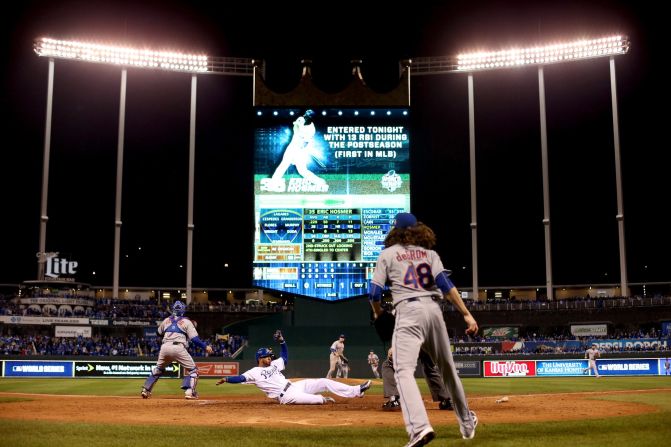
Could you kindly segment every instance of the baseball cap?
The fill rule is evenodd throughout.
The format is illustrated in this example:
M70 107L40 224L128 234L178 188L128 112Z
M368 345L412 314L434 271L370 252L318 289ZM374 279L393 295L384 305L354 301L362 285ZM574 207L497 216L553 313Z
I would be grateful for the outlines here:
M412 214L403 212L396 215L395 222L395 228L405 228L413 226L417 224L417 218Z
M340 334L339 337L340 338L345 338L345 335L344 334Z

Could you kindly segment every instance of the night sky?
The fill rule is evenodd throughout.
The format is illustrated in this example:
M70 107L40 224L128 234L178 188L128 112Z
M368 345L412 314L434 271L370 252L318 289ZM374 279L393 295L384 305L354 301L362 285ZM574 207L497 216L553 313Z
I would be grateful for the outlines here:
M671 234L669 230L668 103L660 53L663 19L637 2L454 2L445 6L411 6L393 9L350 2L320 2L318 10L304 2L266 8L254 3L234 7L225 2L143 2L55 1L29 2L3 11L2 134L0 189L0 285L36 278L48 61L32 52L33 39L45 36L234 57L248 57L266 60L266 82L278 92L288 92L299 82L302 58L313 59L313 81L325 91L337 92L351 80L350 59L361 58L366 84L382 93L397 83L399 59L448 55L485 48L492 50L619 33L630 36L630 54L616 58L628 271L629 282L671 281ZM554 284L620 283L613 137L608 59L600 59L545 67ZM479 274L480 287L545 285L542 185L537 67L475 74L475 119L477 158ZM129 69L124 162L121 286L185 287L186 263L190 74ZM116 159L120 74L119 67L56 60L46 249L79 262L78 280L101 286L112 285ZM198 81L193 287L250 287L253 230L252 159L252 78L204 75ZM438 249L457 286L471 286L471 256L467 82L466 74L414 77L412 81L412 211L438 233ZM296 7L304 7L309 19L297 17Z

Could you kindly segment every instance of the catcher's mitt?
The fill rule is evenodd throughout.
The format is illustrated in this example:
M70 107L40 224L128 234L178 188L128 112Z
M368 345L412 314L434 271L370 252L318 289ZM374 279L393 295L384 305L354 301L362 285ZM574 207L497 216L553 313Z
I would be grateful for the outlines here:
M281 331L279 329L275 331L273 335L273 339L280 342L284 341L283 335Z
M394 329L395 323L395 316L389 312L383 311L374 322L373 324L375 328L378 335L383 342L391 341Z

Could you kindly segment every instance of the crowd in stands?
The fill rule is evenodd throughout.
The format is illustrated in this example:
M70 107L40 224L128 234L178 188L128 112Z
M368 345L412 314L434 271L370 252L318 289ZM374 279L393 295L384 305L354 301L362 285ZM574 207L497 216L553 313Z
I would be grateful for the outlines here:
M157 337L139 337L132 334L124 337L106 336L90 337L54 337L47 335L20 335L0 336L0 355L34 355L57 356L112 356L135 357L157 357L161 346L161 339ZM211 356L230 358L245 342L244 336L232 335L224 339L219 337L203 338L205 342L211 345L214 351ZM206 355L204 350L192 345L189 350L193 357L202 357Z
M598 309L627 308L646 306L666 306L671 305L671 296L656 295L652 297L631 296L627 297L572 297L552 300L550 301L542 297L535 300L529 299L517 299L513 296L509 299L497 298L482 300L474 300L470 299L464 300L466 307L472 311L524 310L552 311L559 310ZM442 301L441 306L444 311L454 311L454 307L448 301Z
M89 299L93 304L92 306L50 305L29 305L21 304L11 300L0 300L0 315L10 315L48 317L63 317L86 318L102 320L106 319L141 320L161 320L170 314L169 305L165 303L159 303L155 300L146 300L142 301L132 300ZM193 303L188 306L187 311L193 312L280 312L292 309L289 304L280 304L271 302L263 303L240 303L228 304L219 302L205 304Z
M578 337L566 333L566 329L550 335L539 335L533 333L523 336L504 339L496 337L472 336L465 336L453 337L452 342L455 354L476 355L525 354L548 354L583 353L592 343L596 342L603 353L614 352L670 351L671 336L663 334L660 329L652 327L627 330L621 329L613 329L610 334L600 336ZM627 343L610 343L614 340ZM504 349L504 343L508 344L508 349ZM605 340L602 345L599 340Z

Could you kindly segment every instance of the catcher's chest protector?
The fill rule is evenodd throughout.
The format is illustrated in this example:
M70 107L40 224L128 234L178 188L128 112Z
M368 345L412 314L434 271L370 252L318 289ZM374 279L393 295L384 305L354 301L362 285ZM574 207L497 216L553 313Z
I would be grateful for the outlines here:
M175 317L170 317L171 325L163 332L176 332L181 333L186 335L186 333L179 327L178 322L180 321L185 317L181 317L173 318Z

